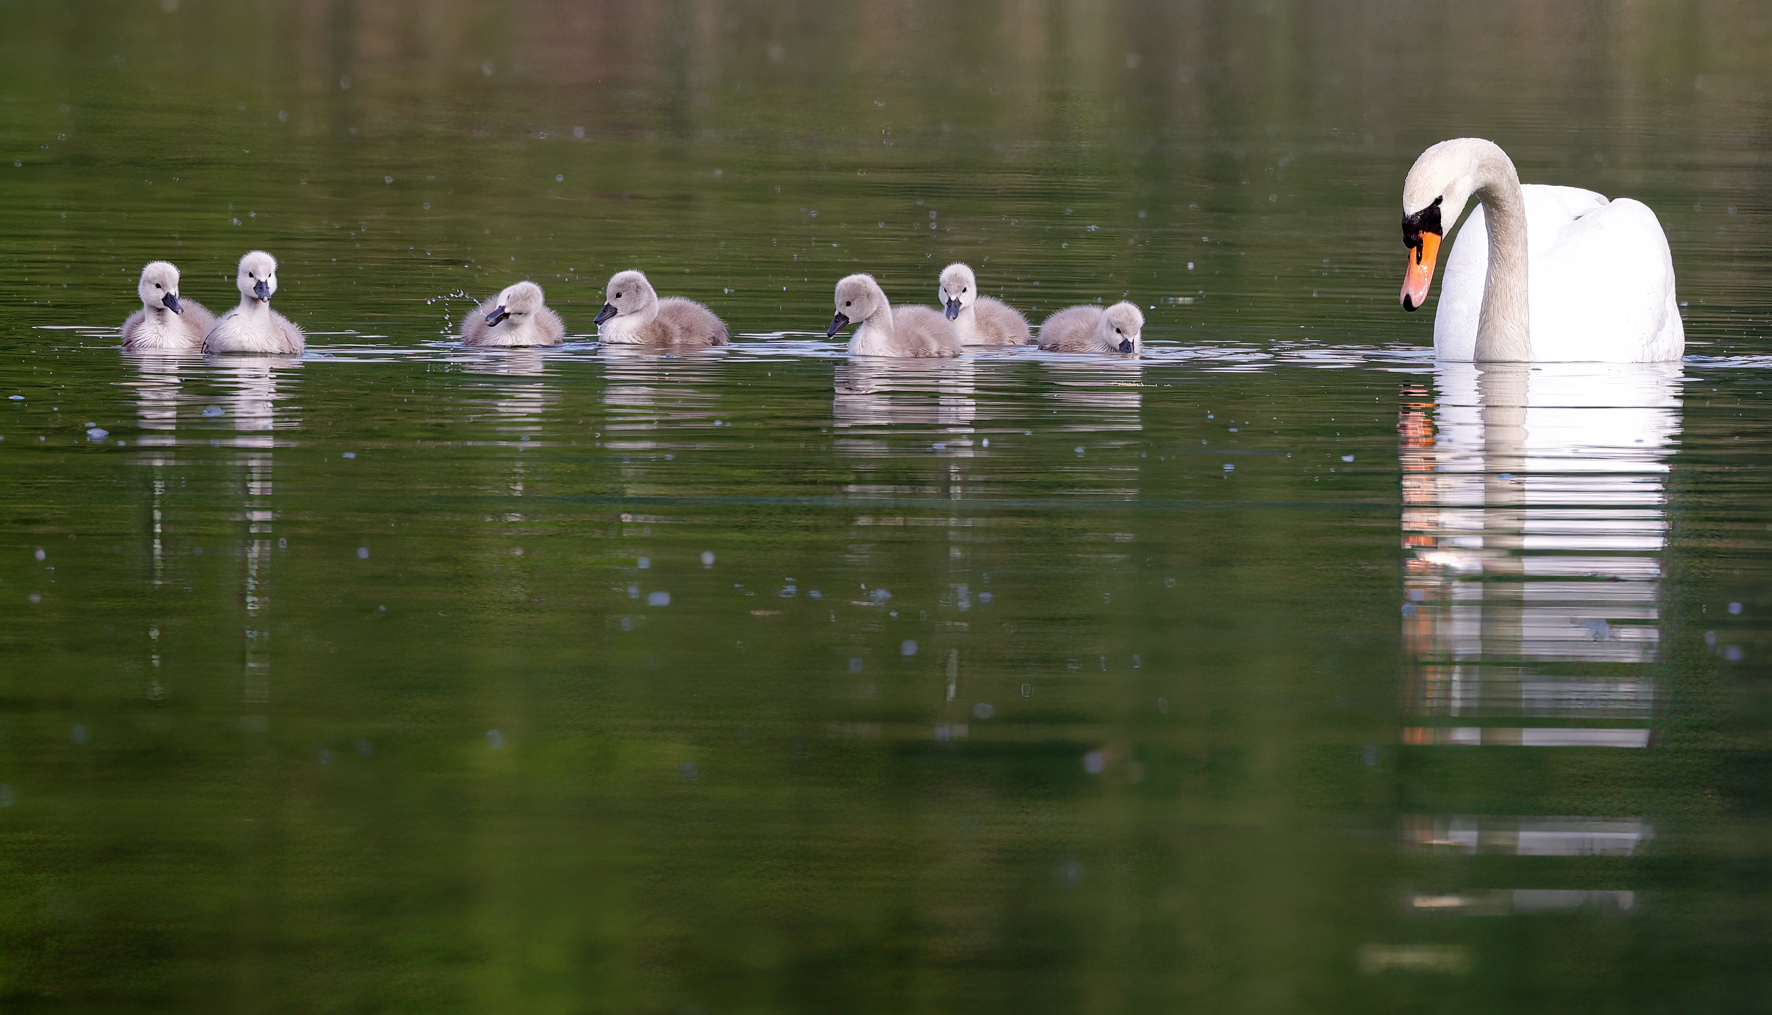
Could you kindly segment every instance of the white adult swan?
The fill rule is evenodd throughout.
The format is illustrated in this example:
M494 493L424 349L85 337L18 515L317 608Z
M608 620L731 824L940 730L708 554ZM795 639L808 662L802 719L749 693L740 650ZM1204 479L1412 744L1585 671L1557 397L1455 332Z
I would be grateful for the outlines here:
M1653 211L1633 199L1614 200L1580 188L1520 184L1515 167L1502 148L1484 139L1462 138L1437 143L1419 156L1404 182L1402 229L1409 255L1401 301L1411 311L1426 301L1444 228L1456 223L1473 194L1479 201L1456 240L1448 259L1435 321L1435 357L1446 360L1651 362L1679 359L1685 342L1668 243Z

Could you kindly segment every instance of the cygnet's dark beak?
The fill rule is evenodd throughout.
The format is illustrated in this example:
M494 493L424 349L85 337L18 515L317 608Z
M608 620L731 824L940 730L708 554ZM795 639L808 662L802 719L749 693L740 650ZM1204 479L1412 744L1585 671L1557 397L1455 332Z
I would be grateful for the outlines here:
M618 311L613 305L606 303L595 317L593 323L599 325L612 318L617 315Z
M182 313L176 294L168 290L163 296L161 301L165 307L175 313Z
M946 303L945 308L945 314L948 320L956 320L961 310L961 302L956 298L949 298Z
M1123 338L1119 346L1119 351L1122 353L1129 353L1133 352L1133 344L1130 339Z
M260 279L255 281L253 292L254 296L261 301L268 301L270 297L269 287L266 280Z
M497 307L486 315L486 321L489 326L495 326L509 316L509 311L502 305Z
M826 334L827 338L833 337L838 331L850 324L850 319L842 313L838 312L834 316L831 324Z

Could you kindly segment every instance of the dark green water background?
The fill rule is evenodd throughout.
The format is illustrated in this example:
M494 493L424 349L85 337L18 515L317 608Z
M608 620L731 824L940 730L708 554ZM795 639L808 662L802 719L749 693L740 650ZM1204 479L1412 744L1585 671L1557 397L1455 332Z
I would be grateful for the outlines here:
M0 1003L7 1011L820 1012L1748 1012L1772 1007L1772 705L1765 610L1771 609L1772 9L1761 3L656 2L0 2ZM1643 199L1667 228L1687 316L1688 360L1663 371L1469 372L1434 367L1430 315L1401 312L1400 182L1423 146L1467 134L1502 143L1527 179ZM866 269L898 300L933 303L937 271L955 258L1034 319L1072 302L1130 297L1149 309L1144 361L1065 360L1022 350L942 364L859 364L822 338L837 277ZM114 348L145 260L176 260L187 296L224 310L239 254L259 246L282 261L276 306L310 331L304 362L123 357ZM684 359L602 353L589 338L607 275L631 266L726 317L735 348ZM550 353L465 354L449 337L472 302L528 276L582 340Z

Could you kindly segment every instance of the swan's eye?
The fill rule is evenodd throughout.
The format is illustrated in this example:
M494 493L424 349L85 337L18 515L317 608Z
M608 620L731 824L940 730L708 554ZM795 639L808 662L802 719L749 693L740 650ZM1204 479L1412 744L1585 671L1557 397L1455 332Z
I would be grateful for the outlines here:
M962 287L961 292L964 293L967 291L967 287Z
M1116 334L1122 334L1122 330L1120 328L1116 327Z
M164 287L160 284L155 282L156 288L157 289L161 289Z
M851 305L851 301L845 301L844 306L847 307Z

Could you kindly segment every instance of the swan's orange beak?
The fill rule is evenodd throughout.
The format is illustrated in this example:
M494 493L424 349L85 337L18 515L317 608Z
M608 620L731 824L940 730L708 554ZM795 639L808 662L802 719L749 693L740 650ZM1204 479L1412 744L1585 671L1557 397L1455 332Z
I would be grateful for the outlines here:
M1413 311L1423 305L1429 292L1441 238L1438 233L1422 231L1420 235L1420 246L1409 248L1405 278L1401 294L1401 303L1406 310Z

